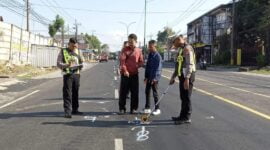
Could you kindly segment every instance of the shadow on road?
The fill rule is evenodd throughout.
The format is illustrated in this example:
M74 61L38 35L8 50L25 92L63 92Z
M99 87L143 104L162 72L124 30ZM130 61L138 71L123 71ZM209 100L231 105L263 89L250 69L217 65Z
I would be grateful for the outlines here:
M34 117L32 118L38 117L36 118L47 117L53 117L57 118L59 117L63 118L64 114L64 112L29 112L25 113L1 113L0 115L0 119L4 119L17 118L26 118L30 117L28 118ZM84 112L84 115L82 116L103 116L114 115L117 113L115 112Z
M80 97L79 100L93 101L98 100L119 100L111 97ZM61 97L57 98L53 98L43 99L44 100L63 100L63 98Z
M144 127L151 126L163 126L174 125L174 123L170 120L155 120L149 124L132 123L127 120L114 120L116 121L108 120L98 120L93 122L90 120L82 120L80 121L62 122L43 122L42 125L64 125L78 127L82 127L99 128L128 128L134 126L134 127L139 126L146 126Z

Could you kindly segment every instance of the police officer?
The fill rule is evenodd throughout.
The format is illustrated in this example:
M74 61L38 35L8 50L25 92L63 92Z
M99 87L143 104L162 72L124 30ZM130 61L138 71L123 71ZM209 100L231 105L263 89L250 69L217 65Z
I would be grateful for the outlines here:
M191 97L193 86L193 84L195 80L195 74L196 70L195 63L195 55L194 50L191 45L187 43L182 35L180 35L173 40L173 46L177 49L179 49L177 60L175 67L175 70L171 78L170 82L171 86L175 82L175 78L178 77L180 82L179 81L180 94L181 102L182 100L180 115L176 117L172 117L172 119L175 123L176 124L191 123L191 118L190 120L192 108L191 103Z
M80 72L83 66L82 64L83 62L82 58L79 54L79 52L77 48L78 46L77 40L74 38L70 38L68 45L68 48L65 48L61 50L58 56L57 62L57 66L63 71L63 95L65 118L71 118L73 113L73 115L82 115L83 113L78 110L79 106L79 102L78 100L79 96L80 76Z

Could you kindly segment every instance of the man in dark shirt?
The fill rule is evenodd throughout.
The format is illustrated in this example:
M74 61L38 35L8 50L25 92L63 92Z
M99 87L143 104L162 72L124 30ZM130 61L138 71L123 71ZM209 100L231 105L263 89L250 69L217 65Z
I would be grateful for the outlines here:
M144 81L146 85L145 93L146 95L146 102L145 106L144 113L151 113L150 104L150 92L152 88L155 105L155 109L153 112L154 115L159 115L161 112L159 108L159 104L157 104L159 98L158 93L158 82L161 76L162 66L162 59L160 55L157 51L156 46L156 42L155 40L151 40L150 42L149 40L149 53L146 66L145 73L145 77Z

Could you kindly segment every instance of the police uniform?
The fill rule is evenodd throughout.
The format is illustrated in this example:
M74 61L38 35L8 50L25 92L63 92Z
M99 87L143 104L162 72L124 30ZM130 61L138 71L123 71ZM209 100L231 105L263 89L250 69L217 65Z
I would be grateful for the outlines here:
M179 79L180 98L182 102L181 106L180 115L177 117L172 117L176 124L186 123L190 123L190 119L192 108L191 101L191 97L193 86L195 79L196 66L195 63L195 55L194 50L191 45L185 44L183 48L179 48L179 50L177 60L175 67L175 70L173 74L172 78L178 77ZM189 89L184 89L184 85L185 79L189 79Z
M79 53L78 49L73 51L67 48L61 50L58 56L57 62L57 66L62 70L63 74L63 97L64 105L65 117L71 117L71 114L82 113L78 111L79 105L78 98L79 100L79 96L80 76L80 72L82 68L82 62L83 62L82 58L79 54Z

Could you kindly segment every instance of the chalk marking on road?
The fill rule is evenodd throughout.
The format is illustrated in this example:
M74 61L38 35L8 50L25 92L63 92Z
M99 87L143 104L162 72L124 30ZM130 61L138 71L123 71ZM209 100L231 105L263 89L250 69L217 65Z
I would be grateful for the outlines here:
M133 131L138 128L141 128L143 126L134 126L136 127L132 127L131 130L132 131ZM147 125L147 128L157 128L159 126L153 126L155 125L150 126L152 125Z
M256 95L268 98L270 98L270 96L268 95L263 94L254 92L247 90L242 89L230 86L227 85L214 82L200 78L196 78L196 80L198 80L206 82L217 85L229 88L240 91L253 94ZM173 73L172 72L172 71L166 69L162 69L165 71Z
M12 101L4 105L0 106L0 109L4 108L13 104L26 98L40 91L41 90L36 90L26 95L14 100L15 101Z
M95 101L93 101L89 100L91 101L83 100L78 102L85 103L90 103L103 104L110 102L111 101L97 101L99 102Z
M104 95L105 96L111 94L108 92L102 95Z
M258 116L259 116L268 120L270 120L270 116L266 114L260 112L256 110L243 105L235 102L233 101L222 97L208 92L204 90L196 88L197 87L194 87L195 91L196 89L197 91L213 97L217 99L230 104L242 109L257 115ZM169 79L170 79L169 77L162 75L162 77ZM176 82L178 82L177 80Z
M93 123L94 123L97 117L95 116L84 116L84 119L87 120L91 120L92 122Z
M115 99L118 99L119 97L119 93L118 89L115 89Z
M150 132L146 130L145 131L145 126L142 126L141 131L137 132L136 136L137 134L137 139L135 139L139 142L145 141L145 140L149 139L149 136L148 136Z
M42 104L38 105L34 105L26 107L21 108L17 108L16 111L22 111L32 109L41 107L45 107L55 105L63 104L63 102L56 102L56 103Z
M102 110L106 111L104 112L109 112L106 108L102 108Z
M210 120L215 119L214 116L207 116L204 118Z
M121 139L115 139L115 150L123 150L123 140Z

